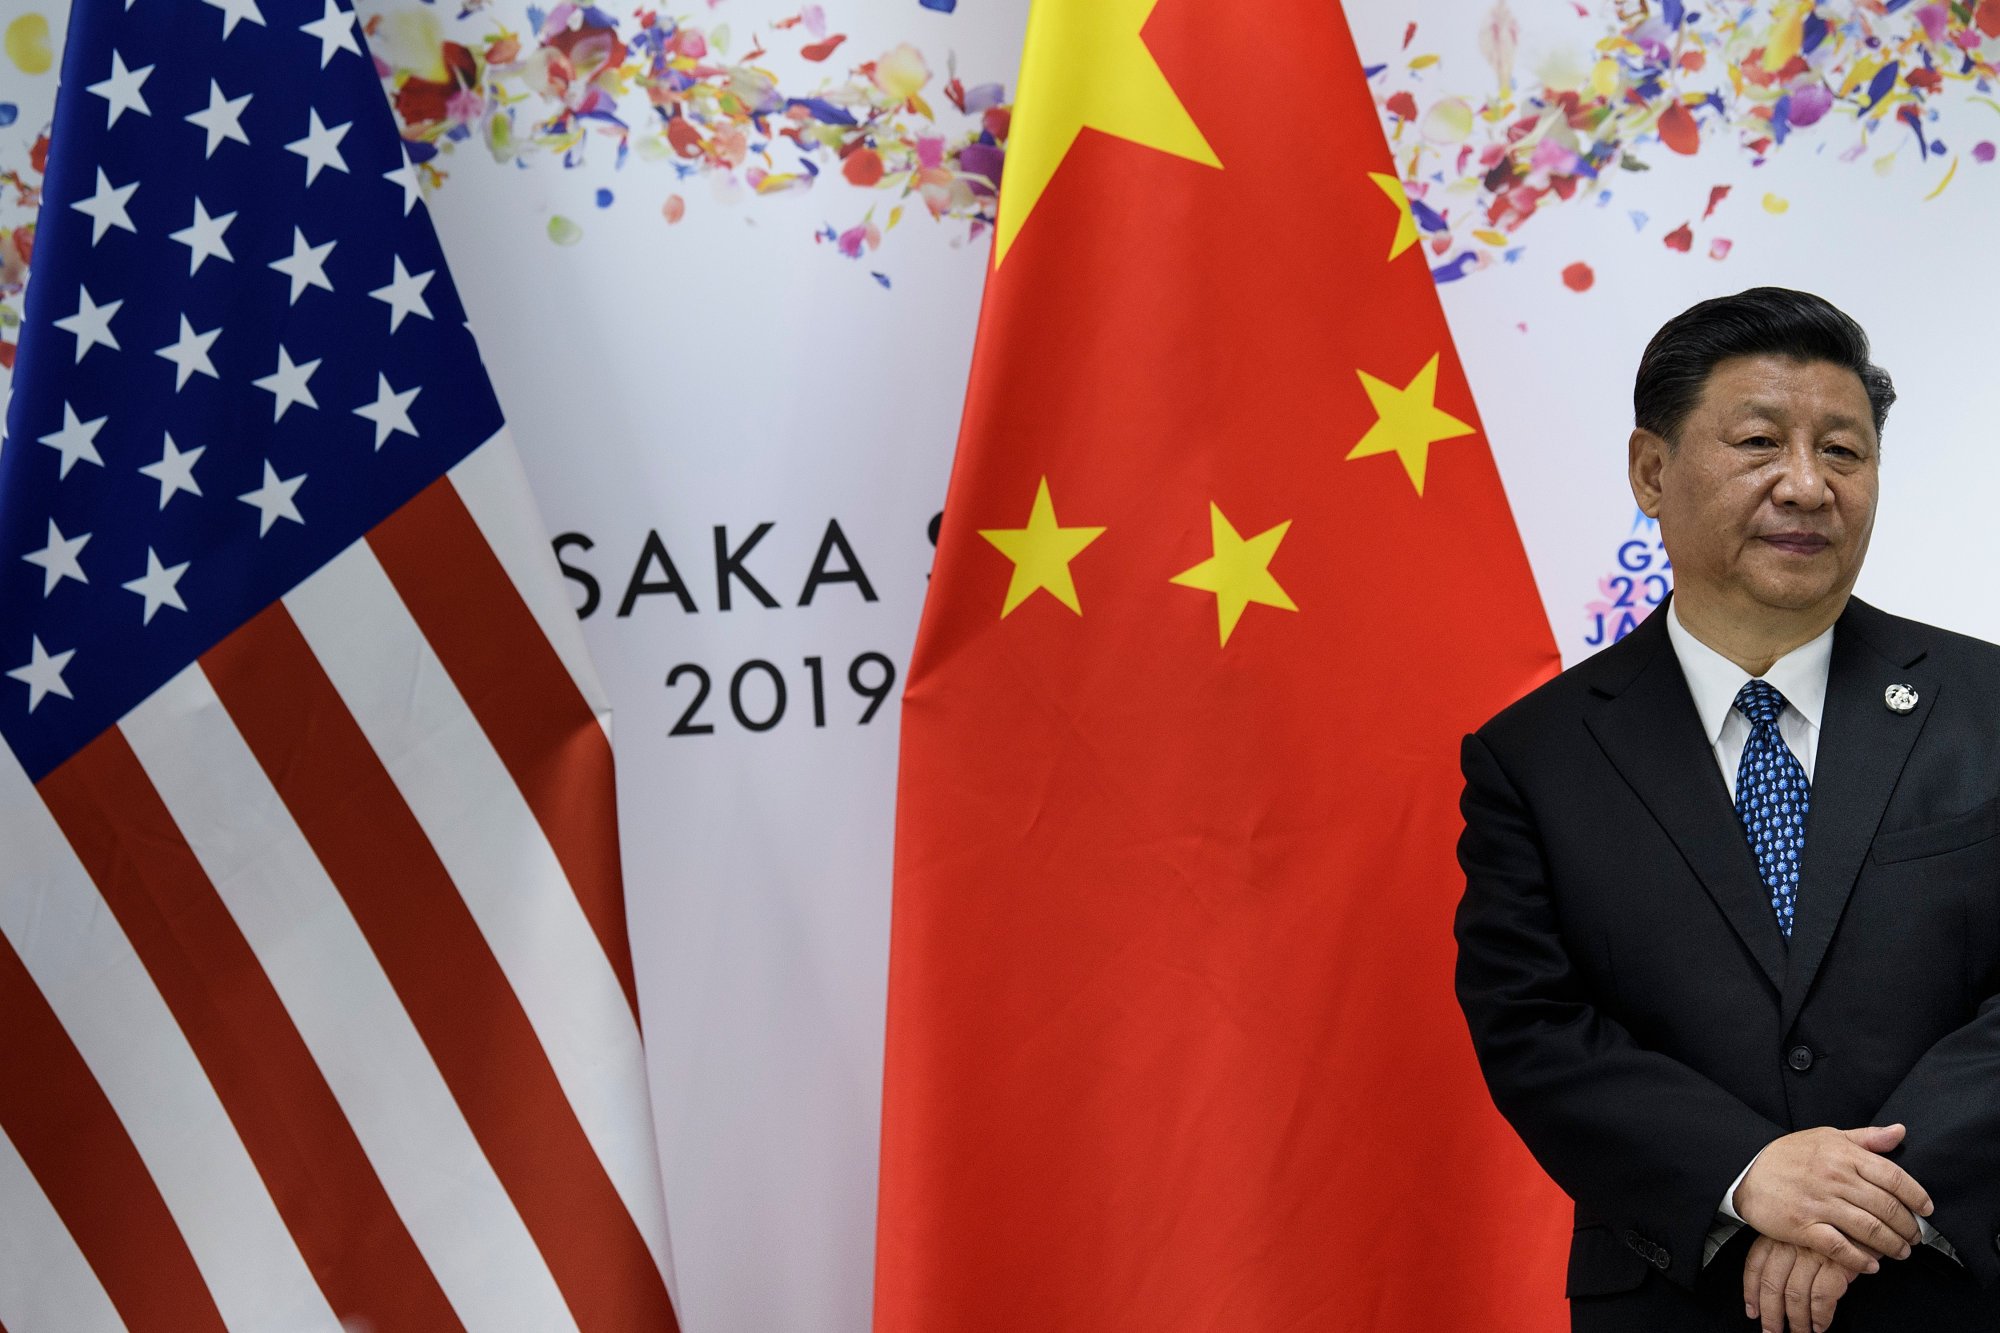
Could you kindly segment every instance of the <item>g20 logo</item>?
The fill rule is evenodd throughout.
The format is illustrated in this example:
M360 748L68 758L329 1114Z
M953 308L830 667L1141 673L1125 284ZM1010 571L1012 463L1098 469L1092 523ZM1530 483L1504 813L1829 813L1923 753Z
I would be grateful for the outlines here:
M1599 580L1599 599L1587 605L1584 612L1590 619L1585 645L1596 649L1623 638L1666 598L1672 586L1670 561L1656 530L1650 535L1626 539L1617 549L1616 571Z

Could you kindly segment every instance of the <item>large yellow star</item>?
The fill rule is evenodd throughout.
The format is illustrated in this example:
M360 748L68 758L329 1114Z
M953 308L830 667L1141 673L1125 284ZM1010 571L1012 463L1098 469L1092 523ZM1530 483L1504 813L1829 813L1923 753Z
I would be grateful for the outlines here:
M1347 456L1349 460L1392 452L1398 455L1419 496L1423 493L1430 444L1472 434L1475 428L1437 408L1434 403L1440 357L1435 354L1409 383L1400 389L1363 371L1356 371L1379 418Z
M1253 602L1292 611L1299 609L1267 568L1291 524L1289 520L1246 540L1240 536L1216 504L1211 503L1212 557L1175 576L1169 581L1216 594L1221 645L1226 645L1248 605Z
M1059 527L1053 507L1047 479L1042 477L1025 528L982 530L978 533L1015 563L1001 614L1003 619L1037 590L1045 590L1073 612L1081 615L1080 604L1068 564L1105 531L1105 527Z
M1396 206L1399 212L1398 226L1392 240L1388 258L1392 261L1417 243L1418 230L1406 191L1401 181L1394 176L1370 171L1369 177Z
M1003 262L1017 235L1083 127L1216 168L1220 163L1143 42L1140 33L1159 0L1034 0L1029 16L997 215L995 264Z

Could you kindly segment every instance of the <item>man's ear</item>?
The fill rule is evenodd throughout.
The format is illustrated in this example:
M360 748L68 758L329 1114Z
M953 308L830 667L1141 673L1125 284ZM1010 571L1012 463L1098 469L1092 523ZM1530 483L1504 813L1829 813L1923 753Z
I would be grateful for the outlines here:
M1629 438L1628 457L1629 480L1637 506L1645 515L1656 520L1659 516L1662 491L1662 473L1670 446L1661 436L1644 429L1635 429Z

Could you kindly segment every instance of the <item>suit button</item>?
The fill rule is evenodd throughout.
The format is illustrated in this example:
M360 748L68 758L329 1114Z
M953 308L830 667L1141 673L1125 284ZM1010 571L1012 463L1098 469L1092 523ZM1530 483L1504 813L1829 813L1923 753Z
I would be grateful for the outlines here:
M1814 1062L1814 1053L1808 1046L1798 1045L1791 1049L1787 1056L1787 1063L1794 1071L1803 1072L1809 1070Z

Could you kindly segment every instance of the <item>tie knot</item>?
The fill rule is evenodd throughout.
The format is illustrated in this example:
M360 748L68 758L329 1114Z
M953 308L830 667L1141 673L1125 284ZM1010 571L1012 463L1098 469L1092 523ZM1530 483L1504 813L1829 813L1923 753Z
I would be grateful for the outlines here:
M1762 679L1752 678L1744 684L1736 697L1734 706L1753 726L1774 724L1787 704L1782 693Z

